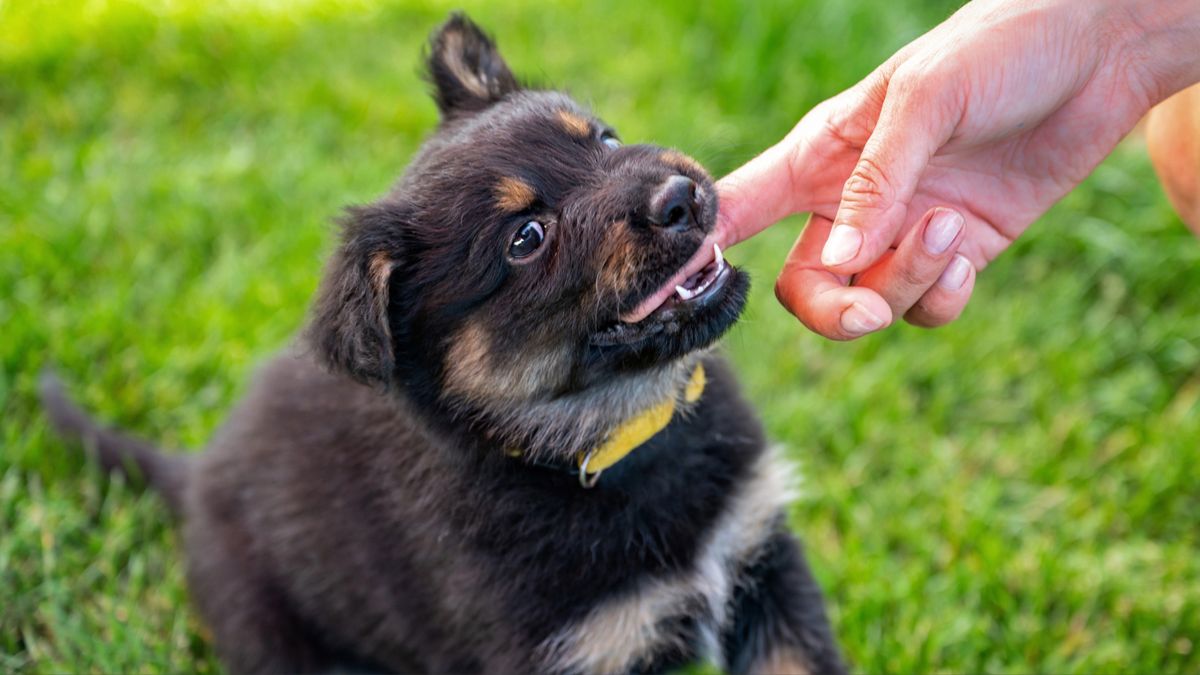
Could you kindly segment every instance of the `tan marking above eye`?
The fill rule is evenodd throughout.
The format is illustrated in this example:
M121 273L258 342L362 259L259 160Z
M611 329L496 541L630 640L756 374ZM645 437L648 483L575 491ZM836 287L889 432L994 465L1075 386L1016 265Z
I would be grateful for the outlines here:
M627 227L627 221L619 220L608 228L609 233L603 245L601 270L597 278L597 292L602 294L623 292L630 287L639 270L638 264L640 260L639 254L640 249L635 241L629 237L625 231Z
M683 153L676 150L665 150L660 155L660 159L665 163L683 172L691 172L701 176L709 176L707 170L697 161L691 157Z
M570 134L578 137L585 138L591 136L591 125L583 116L567 110L559 110L557 113L558 120L562 127Z
M498 207L502 210L509 212L516 212L524 210L532 206L536 199L536 191L526 182L516 177L502 177L496 186L495 191Z

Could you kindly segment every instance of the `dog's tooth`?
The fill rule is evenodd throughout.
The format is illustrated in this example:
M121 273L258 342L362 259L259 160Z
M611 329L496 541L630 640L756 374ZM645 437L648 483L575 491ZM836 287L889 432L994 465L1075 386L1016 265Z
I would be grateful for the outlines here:
M718 244L714 242L713 246L714 252L714 256L717 263L717 268L719 272L724 266L724 260L722 252Z
M682 300L687 301L694 297L699 291L693 291L677 285L675 290Z

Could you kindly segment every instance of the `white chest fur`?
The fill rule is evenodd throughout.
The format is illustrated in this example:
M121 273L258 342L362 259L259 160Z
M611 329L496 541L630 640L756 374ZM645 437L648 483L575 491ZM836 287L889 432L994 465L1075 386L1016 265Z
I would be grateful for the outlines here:
M593 673L625 673L650 655L667 647L686 648L675 643L681 638L668 629L670 619L690 615L698 624L711 658L720 662L719 635L730 619L728 611L738 580L739 571L745 569L770 535L777 518L793 495L793 471L776 448L768 448L757 461L708 536L692 570L674 576L649 581L625 595L606 602L592 610L583 620L565 627L541 645L544 662L549 669Z

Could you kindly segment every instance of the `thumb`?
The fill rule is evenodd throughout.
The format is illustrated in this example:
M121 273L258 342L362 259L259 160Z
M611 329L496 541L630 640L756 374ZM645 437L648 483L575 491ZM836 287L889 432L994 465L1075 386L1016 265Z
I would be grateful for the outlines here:
M908 208L924 171L933 155L950 139L955 125L949 118L958 119L959 114L945 115L949 107L943 102L951 92L948 87L936 87L931 79L915 80L897 74L889 84L877 123L865 145L856 165L844 186L832 229L821 254L821 263L840 274L852 274L868 268L893 245L906 222Z

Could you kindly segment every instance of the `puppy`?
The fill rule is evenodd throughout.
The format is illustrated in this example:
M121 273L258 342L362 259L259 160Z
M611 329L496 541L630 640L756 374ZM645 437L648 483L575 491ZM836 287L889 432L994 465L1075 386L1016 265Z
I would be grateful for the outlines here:
M350 209L299 348L270 362L201 456L162 454L149 444L100 427L66 399L51 377L42 390L50 418L65 434L84 439L104 467L141 475L181 517L191 591L223 661L235 672L307 672L334 668L433 673L654 673L708 657L733 673L842 673L821 597L796 541L786 528L787 469L772 451L723 359L707 351L742 312L749 280L706 242L717 213L713 179L694 161L678 152L647 145L622 146L613 130L562 93L520 86L490 39L465 17L455 14L431 39L427 70L443 120L390 193L375 203Z

